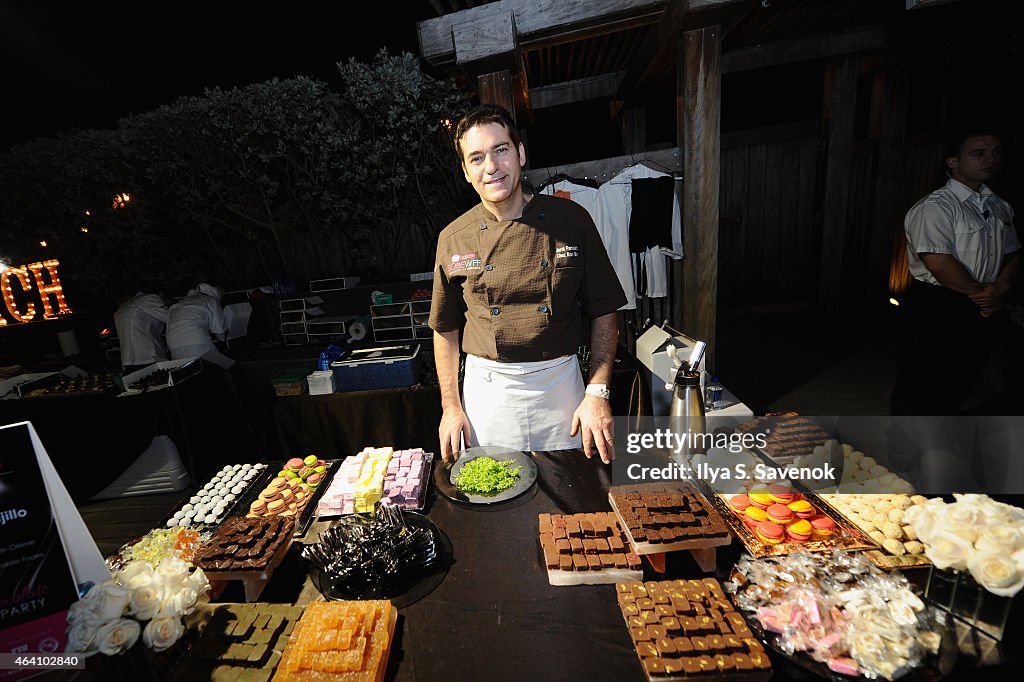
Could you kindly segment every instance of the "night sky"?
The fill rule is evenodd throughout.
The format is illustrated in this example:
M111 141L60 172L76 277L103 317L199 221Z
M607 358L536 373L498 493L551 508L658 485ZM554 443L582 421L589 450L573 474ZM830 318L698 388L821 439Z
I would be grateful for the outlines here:
M112 128L121 116L150 110L186 95L196 95L213 86L227 88L300 75L318 78L340 89L336 63L353 57L368 62L379 49L386 46L391 54L418 52L415 22L436 16L428 3L417 0L387 3L387 21L344 20L346 5L294 1L272 4L269 10L256 3L222 7L220 2L156 4L142 3L83 2L63 4L1 0L0 7L0 93L6 123L0 134L0 153L14 144L75 128Z

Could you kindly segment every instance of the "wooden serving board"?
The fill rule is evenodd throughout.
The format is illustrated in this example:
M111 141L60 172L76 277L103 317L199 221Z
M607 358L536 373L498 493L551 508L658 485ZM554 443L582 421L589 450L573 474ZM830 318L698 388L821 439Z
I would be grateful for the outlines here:
M643 570L639 569L607 568L609 569L578 571L568 571L557 569L547 569L549 584L555 586L610 584L626 581L637 580L643 580Z
M664 557L657 556L674 551L690 551L695 560L703 571L708 572L713 571L716 566L716 547L730 545L733 537L727 533L722 537L700 538L692 538L665 543L637 542L623 520L612 495L608 494L609 503L616 514L634 552L641 556L647 556L656 570L664 571Z
M246 602L252 602L257 601L275 569L280 565L291 546L293 539L291 535L278 549L264 568L247 571L226 571L204 570L211 584L216 583L235 581L242 581L244 587ZM223 586L217 586L222 590Z

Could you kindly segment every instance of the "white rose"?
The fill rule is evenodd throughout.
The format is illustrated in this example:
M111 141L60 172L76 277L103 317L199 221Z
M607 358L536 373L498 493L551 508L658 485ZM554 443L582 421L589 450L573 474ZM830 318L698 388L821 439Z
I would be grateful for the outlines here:
M982 552L999 552L1009 555L1024 547L1024 531L1017 527L1002 525L996 525L983 529L975 542L975 548Z
M132 591L129 606L129 614L140 620L149 620L156 616L160 608L165 595L165 589L162 585L151 584L138 586Z
M101 623L105 623L120 618L123 614L128 604L130 597L130 591L113 581L109 580L92 587L86 597L90 604L86 607L90 618Z
M952 568L958 570L964 570L967 565L967 559L974 552L972 544L959 535L940 529L935 532L927 544L925 553L937 568L942 569Z
M974 579L986 589L994 594L1005 597L1013 597L1024 585L1024 574L1018 568L1012 557L1000 552L978 552L971 557L968 563L968 567Z
M189 581L195 589L197 593L201 595L209 591L211 587L210 583L204 571L200 568L196 568L194 572L189 576Z
M184 634L184 626L180 618L170 617L162 617L154 619L147 624L143 632L143 640L146 646L157 652L163 651L173 645Z
M199 597L199 594L190 582L173 594L167 596L161 609L161 615L174 616L182 616L190 614L194 611Z
M973 544L982 529L988 525L988 520L980 504L967 501L960 501L946 506L941 515L937 520L938 527L947 532L953 533L963 538L968 542Z
M932 498L938 499L940 504L934 504L930 501L927 503L917 505L908 509L904 515L904 523L912 527L919 538L926 542L934 532L936 528L936 521L938 514L945 505L940 498Z
M140 634L140 625L136 620L121 618L101 626L96 633L97 648L105 655L112 656L120 653L132 647L136 642Z
M96 636L98 628L98 624L93 621L84 618L80 618L70 626L67 631L68 639L65 652L87 653L96 651Z
M147 585L152 582L154 573L152 566L147 561L138 560L127 563L115 576L120 584L130 589L134 589L143 585Z

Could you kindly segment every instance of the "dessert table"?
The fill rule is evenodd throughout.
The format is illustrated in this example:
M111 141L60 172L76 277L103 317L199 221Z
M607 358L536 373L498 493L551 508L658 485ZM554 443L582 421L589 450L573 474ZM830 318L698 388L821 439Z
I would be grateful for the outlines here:
M645 681L645 677L617 603L614 585L549 586L538 540L538 515L610 511L608 489L612 484L610 466L603 465L597 457L587 460L580 451L533 453L539 472L534 490L497 507L468 508L430 490L425 514L450 538L455 560L443 581L428 595L401 609L386 679L399 681L456 679L521 680ZM664 574L643 561L644 580L712 577L727 581L732 567L742 552L742 544L735 540L730 545L714 548L718 562L714 573L703 572L689 551L667 553ZM970 679L978 674L1010 669L1021 640L1019 628L998 646L993 642L969 642L970 635L963 635L961 647L975 647L987 657L983 668L976 668L979 659L961 654L949 679ZM802 669L773 658L775 679L819 679ZM316 542L318 532L331 524L328 520L315 522L301 542ZM307 578L297 602L322 598ZM928 569L905 572L912 582L923 584Z

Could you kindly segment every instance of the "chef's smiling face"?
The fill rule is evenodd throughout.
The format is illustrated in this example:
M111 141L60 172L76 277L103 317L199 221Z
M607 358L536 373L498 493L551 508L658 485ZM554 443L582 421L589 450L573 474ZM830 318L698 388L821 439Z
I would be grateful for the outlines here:
M522 144L514 145L506 127L499 123L488 123L472 127L466 132L459 143L463 156L462 161L466 180L471 183L483 202L494 205L499 205L511 198L520 196L521 190L521 180L522 168L525 164L525 150Z

